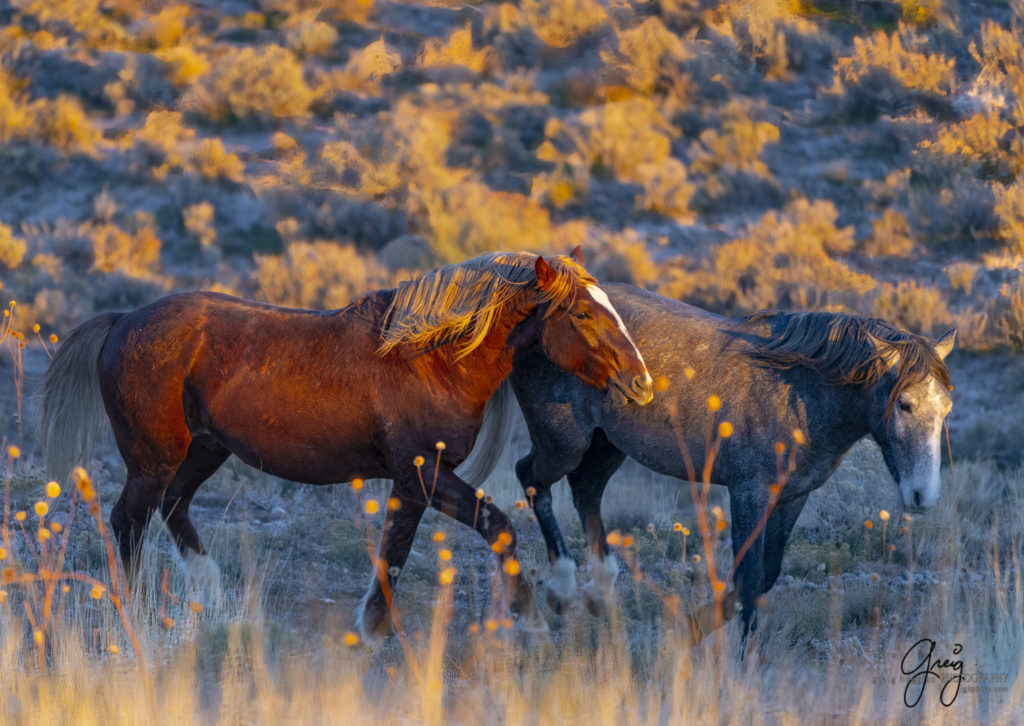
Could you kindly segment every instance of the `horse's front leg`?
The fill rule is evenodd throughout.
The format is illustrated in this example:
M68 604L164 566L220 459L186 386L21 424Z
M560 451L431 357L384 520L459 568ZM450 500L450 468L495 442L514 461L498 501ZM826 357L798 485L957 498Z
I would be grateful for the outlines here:
M739 605L744 637L756 627L756 600L764 591L765 572L764 561L765 535L761 520L768 506L768 487L762 487L750 482L746 486L730 489L730 503L732 520L732 543L734 559L739 556L741 548L748 547L733 570L733 583Z
M430 504L435 508L462 523L475 529L491 547L498 557L498 567L512 611L519 615L528 630L547 631L547 625L537 610L533 592L516 557L517 536L508 517L494 504L478 498L475 490L451 471L447 466L442 465L438 473L436 487Z
M408 557L418 526L426 507L421 497L417 499L403 494L402 489L396 483L390 496L398 498L398 508L386 507L385 519L374 563L374 575L357 612L357 628L365 642L374 642L393 633L392 618L393 592L398 576Z
M752 483L742 487L730 488L730 499L732 522L732 543L734 559L745 546L746 550L732 573L733 589L724 594L720 610L715 601L701 607L689 620L690 640L695 644L708 634L735 616L738 607L741 616L743 640L755 626L757 598L764 592L765 568L764 564L765 534L760 522L768 504L768 490ZM718 567L719 576L726 576L730 567Z
M515 471L536 517L546 544L552 573L546 584L547 601L552 610L559 613L574 600L576 595L576 565L566 545L553 509L551 484L566 473L557 468L547 472L542 470L537 452L532 451L516 463Z

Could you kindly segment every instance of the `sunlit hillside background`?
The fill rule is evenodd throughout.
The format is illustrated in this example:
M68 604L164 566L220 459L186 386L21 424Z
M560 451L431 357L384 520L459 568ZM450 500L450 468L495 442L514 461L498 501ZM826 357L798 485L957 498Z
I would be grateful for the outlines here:
M457 720L462 723L678 723L680 718L788 723L799 717L877 721L908 719L893 665L914 637L965 638L975 672L1006 673L1008 692L963 693L950 709L928 700L929 719L1014 721L1024 696L1018 674L1024 634L1020 581L1024 377L1024 4L1019 0L523 0L512 2L234 0L177 4L136 0L0 0L0 297L16 301L4 321L0 433L21 455L7 460L12 546L0 591L0 723L148 722L251 723ZM707 600L706 581L672 525L693 524L687 489L632 466L617 477L605 503L610 525L635 534L634 561L647 580L620 576L623 610L608 623L579 611L556 619L553 640L524 648L502 622L486 628L489 554L482 542L438 516L426 519L398 593L421 665L394 641L375 651L347 643L353 608L370 575L367 543L377 536L364 500L387 496L383 487L315 489L270 480L232 462L199 492L195 510L233 597L196 614L165 534L151 538L150 589L133 604L146 662L141 666L109 601L70 590L40 651L21 600L40 596L9 578L34 568L35 500L46 499L35 434L33 390L58 339L95 312L136 307L172 291L205 288L292 306L331 308L427 269L498 248L563 254L578 243L599 280L629 282L732 316L776 306L873 314L933 337L957 326L948 492L938 512L908 526L899 522L894 489L875 450L861 445L801 518L779 586L769 595L755 656L738 661L736 633L692 653L670 611ZM512 513L526 546L523 562L543 577L545 554L510 467L527 446L520 430L488 489ZM105 576L104 547L86 512L66 520L69 483L47 516L69 525L67 569ZM114 500L124 474L108 448L91 469L105 506ZM436 529L447 531L461 579L450 590L438 584ZM583 537L563 491L558 512L579 551ZM445 646L429 632L446 633L446 597L454 597L452 639ZM880 509L893 511L884 543Z

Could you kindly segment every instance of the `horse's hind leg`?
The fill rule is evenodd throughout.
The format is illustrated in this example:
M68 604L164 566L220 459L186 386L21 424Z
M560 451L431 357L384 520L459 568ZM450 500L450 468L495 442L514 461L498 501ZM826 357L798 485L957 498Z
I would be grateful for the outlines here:
M190 503L196 491L224 462L230 455L229 451L208 434L198 434L191 442L186 456L176 471L173 479L162 497L161 514L186 564L190 578L217 600L220 594L220 578L217 566L205 551L189 515Z
M611 596L619 568L614 556L608 549L605 530L600 510L603 493L610 478L627 457L609 442L602 429L596 429L590 446L578 467L567 476L574 503L583 525L590 551L589 563L590 579L584 587L584 604L594 614L604 613L606 603Z
M418 501L409 497L398 497L400 487L396 485L392 491L398 502L398 508L388 507L374 565L374 576L357 612L356 625L364 641L371 642L392 633L392 595L398 576L408 557L420 521L426 508L421 495Z
M149 474L143 473L130 465L127 480L120 497L111 511L111 526L118 544L120 554L129 585L133 585L138 576L140 551L146 528L153 513L159 505L162 492L170 476L170 472L165 471Z

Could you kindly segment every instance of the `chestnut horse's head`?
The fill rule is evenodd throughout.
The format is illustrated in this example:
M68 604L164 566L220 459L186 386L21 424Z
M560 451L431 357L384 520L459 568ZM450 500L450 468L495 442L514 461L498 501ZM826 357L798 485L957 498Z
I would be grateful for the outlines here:
M620 317L605 293L582 267L582 254L578 246L573 250L572 257L555 257L555 264L562 268L562 274L543 257L537 257L535 267L538 288L543 298L550 296L544 315L544 322L540 335L540 344L546 356L557 365L598 390L614 389L627 399L643 405L653 399L653 382L642 357ZM566 284L566 271L573 287L570 293L556 289Z
M609 300L582 265L582 254L577 246L572 257L557 256L547 259L528 253L495 252L441 268L399 286L385 317L380 352L384 354L402 344L412 344L423 351L451 343L457 360L477 349L500 322L512 324L517 330L511 335L512 347L539 347L552 362L599 390L615 389L628 399L644 405L653 398L652 381L642 357Z

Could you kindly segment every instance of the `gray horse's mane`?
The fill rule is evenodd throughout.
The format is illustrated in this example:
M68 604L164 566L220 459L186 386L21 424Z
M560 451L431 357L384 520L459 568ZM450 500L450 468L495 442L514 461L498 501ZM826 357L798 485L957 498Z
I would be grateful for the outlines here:
M890 415L894 406L902 392L931 375L947 388L951 388L951 379L947 366L928 339L897 327L883 320L840 313L815 312L785 313L770 311L749 316L747 321L754 323L776 319L781 325L781 331L770 335L766 341L749 352L749 357L758 365L769 368L786 369L802 366L815 372L831 385L853 385L867 388L877 384L891 370L896 375L887 403L886 416Z

